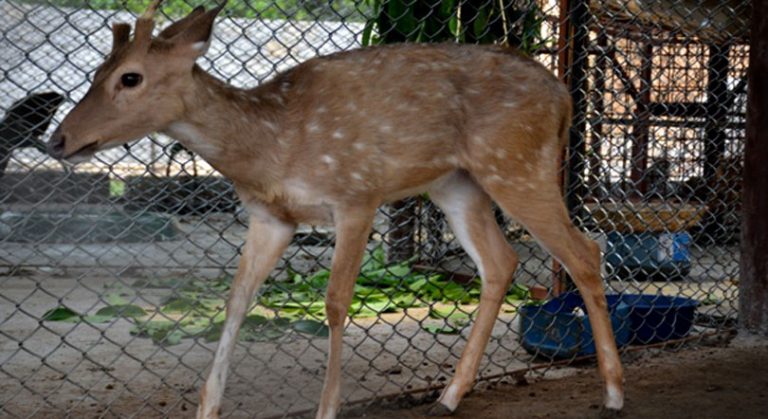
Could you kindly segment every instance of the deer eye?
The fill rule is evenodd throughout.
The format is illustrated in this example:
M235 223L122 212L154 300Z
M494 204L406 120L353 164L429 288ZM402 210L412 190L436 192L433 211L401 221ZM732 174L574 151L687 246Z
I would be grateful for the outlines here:
M126 73L121 76L121 81L122 85L126 87L131 88L138 86L142 82L143 78L142 74L134 73Z

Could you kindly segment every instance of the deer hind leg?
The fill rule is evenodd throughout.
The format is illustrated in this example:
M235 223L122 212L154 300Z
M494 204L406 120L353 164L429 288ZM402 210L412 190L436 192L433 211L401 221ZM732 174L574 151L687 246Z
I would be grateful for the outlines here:
M489 196L464 172L457 172L445 181L430 190L430 199L442 209L456 237L479 269L482 280L481 296L477 316L453 378L429 413L438 416L454 411L462 398L473 386L480 362L505 295L517 267L518 257L507 242L495 220Z
M606 409L618 411L623 407L623 372L608 313L606 300L600 274L600 250L596 243L589 239L574 226L568 217L562 197L553 175L552 182L539 182L532 186L528 184L515 184L490 181L486 178L481 177L484 188L504 211L523 225L550 254L561 262L573 279L584 300L587 309L595 340L600 372L605 384L605 392L604 405Z
M234 350L240 327L256 291L271 271L290 242L295 227L275 220L265 221L257 217L251 217L246 241L226 307L226 318L211 370L200 394L201 399L197 414L198 419L218 418L231 356Z
M358 276L361 262L367 243L367 239L372 225L376 207L356 207L345 210L337 210L334 215L336 222L336 244L332 261L331 272L326 298L326 312L330 330L328 363L319 408L316 415L317 419L335 419L340 403L341 371L342 340L345 322L354 292L354 286Z

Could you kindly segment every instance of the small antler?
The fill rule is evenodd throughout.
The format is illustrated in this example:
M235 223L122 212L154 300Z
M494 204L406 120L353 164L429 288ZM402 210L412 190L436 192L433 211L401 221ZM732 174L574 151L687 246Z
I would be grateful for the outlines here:
M162 2L162 0L153 0L150 4L147 9L142 15L139 19L144 19L152 21L157 10Z
M136 25L134 42L147 48L148 48L152 37L152 32L154 28L154 17L162 1L163 0L153 0L145 11L137 20Z

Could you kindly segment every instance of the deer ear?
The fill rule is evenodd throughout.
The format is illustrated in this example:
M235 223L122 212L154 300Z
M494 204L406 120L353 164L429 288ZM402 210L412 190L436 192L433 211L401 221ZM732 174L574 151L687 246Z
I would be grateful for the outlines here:
M205 8L203 6L199 6L194 9L185 17L175 22L161 31L156 38L163 39L169 39L182 32L188 29L189 27L195 20L197 18L205 12Z
M114 52L121 47L128 43L130 38L131 26L126 23L114 23L112 27L113 39L112 48L112 52Z
M226 1L219 6L206 12L200 14L186 23L184 28L182 28L168 40L173 45L173 49L177 52L186 55L191 55L196 58L205 54L210 44L212 36L214 20L226 4Z

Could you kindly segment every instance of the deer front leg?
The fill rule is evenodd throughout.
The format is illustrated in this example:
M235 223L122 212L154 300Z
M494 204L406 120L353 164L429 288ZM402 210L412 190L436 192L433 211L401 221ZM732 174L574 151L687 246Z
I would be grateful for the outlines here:
M292 239L295 227L277 220L251 216L249 220L249 227L246 241L226 307L226 318L211 370L200 394L200 403L197 413L197 419L218 418L231 356L234 350L240 327L256 291L271 271Z
M317 419L332 419L336 417L340 402L342 340L344 325L353 295L355 282L359 273L361 261L366 247L368 235L370 230L375 212L375 208L351 208L346 210L337 210L334 215L336 221L336 244L331 267L331 272L326 299L326 312L330 328L329 351L328 362Z

